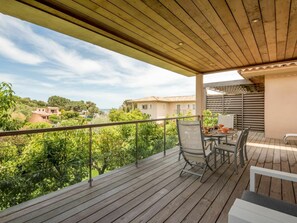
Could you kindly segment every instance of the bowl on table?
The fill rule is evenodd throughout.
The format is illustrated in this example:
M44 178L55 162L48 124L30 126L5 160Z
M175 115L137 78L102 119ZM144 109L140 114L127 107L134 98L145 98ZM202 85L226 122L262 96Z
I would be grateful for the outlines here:
M225 127L222 127L221 130L221 132L226 134L227 133L229 132L229 128Z

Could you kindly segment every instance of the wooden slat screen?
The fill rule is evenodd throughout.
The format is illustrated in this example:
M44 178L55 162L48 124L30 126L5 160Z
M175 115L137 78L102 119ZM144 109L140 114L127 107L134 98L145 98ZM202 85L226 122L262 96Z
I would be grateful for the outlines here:
M234 95L208 95L206 98L206 108L216 113L227 114L235 114L235 118L234 122L237 129L242 129L247 127L251 127L251 130L258 131L264 131L264 92L259 93L244 94Z

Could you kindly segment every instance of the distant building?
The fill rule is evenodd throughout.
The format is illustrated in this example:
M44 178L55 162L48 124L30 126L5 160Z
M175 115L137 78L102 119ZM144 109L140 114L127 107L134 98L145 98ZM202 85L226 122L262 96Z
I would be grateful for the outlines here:
M132 100L130 100L126 103L131 103L135 105L136 103L136 108L137 108L143 113L150 115L151 119L155 119L164 118L167 116L172 116L178 114L182 114L184 115L190 112L194 115L196 112L196 103L195 96L186 96L164 97L160 97L153 96L149 97Z
M54 114L59 115L61 114L58 107L48 107L44 108L38 108L34 111L32 113L31 118L30 116L29 122L33 122L31 123L38 122L49 122L49 116Z

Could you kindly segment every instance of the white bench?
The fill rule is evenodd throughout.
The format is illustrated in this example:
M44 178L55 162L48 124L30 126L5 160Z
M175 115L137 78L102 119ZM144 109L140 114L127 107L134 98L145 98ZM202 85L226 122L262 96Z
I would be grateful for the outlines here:
M278 200L255 193L255 175L258 174L276 178L290 181L297 182L297 174L288 173L274 170L268 169L252 166L250 169L250 191L245 191L241 199L236 199L228 214L228 223L245 223L250 222L257 223L255 222L268 223L280 223L278 222L297 223L297 205L293 204L280 200Z
M289 133L285 135L283 139L284 143L287 144L287 138L293 137L297 137L297 134L295 133Z

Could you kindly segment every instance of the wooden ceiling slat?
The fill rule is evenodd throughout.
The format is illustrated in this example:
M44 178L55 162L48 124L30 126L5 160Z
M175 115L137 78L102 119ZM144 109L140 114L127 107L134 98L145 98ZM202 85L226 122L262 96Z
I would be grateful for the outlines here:
M73 10L78 10L82 13L89 16L91 18L86 17L86 19L93 19L93 20L97 19L95 23L101 24L97 21L104 22L105 30L108 25L108 30L112 32L115 30L118 32L120 31L124 33L125 31L125 35L123 33L121 36L126 37L125 38L127 42L133 42L137 44L138 43L137 40L141 39L143 35L141 35L138 33L132 32L134 31L126 32L129 30L125 28L125 27L118 23L115 23L119 21L117 20L111 20L105 16L110 16L109 14L104 16L104 13L101 15L77 3L73 1L69 2L69 1L62 0L58 2L60 3L58 4L67 4L68 7L72 7ZM185 66L192 67L192 69L195 69L195 65L203 66L201 65L203 64L196 61L195 61L184 55L182 55L177 52L172 48L168 48L165 44L160 43L156 38L152 38L148 40L154 42L151 42L151 46L145 45L143 45L144 48L148 48L151 50L152 46L154 46L156 50L157 49L162 49L163 51L161 52L155 51L156 53L168 58L169 59L177 62L179 63L182 61L178 61L177 58L184 58L183 62ZM88 1L80 1L78 2L89 3L89 7L93 9L98 7L99 6L95 4ZM173 50L169 57L167 55L169 50ZM145 37L151 37L147 35L146 35ZM134 42L130 39L133 38ZM129 34L129 36L124 36ZM94 4L95 5L90 5L90 4Z
M262 17L266 39L270 61L275 61L277 60L276 43L276 30L275 32L276 27L275 8L275 2L270 0L260 0L260 6L262 14Z
M234 0L227 0L227 3L232 12L233 15L238 25L247 44L251 51L256 63L258 64L262 63L262 59L256 42L253 33L251 29L250 24L243 5L242 1Z
M204 63L204 69L203 67L198 71L203 72L204 72L208 70L212 70L215 66L217 69L221 69L219 67L214 64L214 60L210 60L213 65L210 65L210 61L200 52L199 52L191 47L194 43L195 44L193 40L183 33L155 11L147 5L142 1L136 0L128 0L127 3L130 4L136 8L140 11L146 14L146 16L150 17L151 18L161 26L170 32L178 38L181 39L184 44L182 47L185 48L189 49L189 53L196 56L200 61Z
M243 1L246 12L249 18L250 23L260 52L262 59L263 63L269 62L269 58L266 40L262 21L261 10L259 5L258 0L245 0ZM260 21L257 22L252 22L256 19Z
M144 45L144 47L149 48L153 46L155 50L156 49L162 49L161 53L166 53L170 52L173 57L178 58L182 58L186 60L188 65L192 66L193 60L186 56L176 51L172 47L168 46L162 42L157 38L145 32L139 31L131 24L109 12L103 7L108 2L103 2L100 7L96 4L89 1L72 1L70 2L66 0L62 0L59 2L66 4L76 10L78 10L88 16L99 21L104 21L105 25L108 25L108 29L115 29L119 32L125 33L128 37L131 42L136 42L140 39L146 39L147 46ZM110 17L113 20L109 20Z
M297 57L297 0L164 0L71 0L44 0L40 1L26 0L18 0L12 1L0 0L0 12L20 18L101 46L167 69L187 75L195 75L199 73L207 73L246 67L289 61L295 61Z
M293 57L294 51L296 45L297 39L297 0L292 0L291 5L289 22L288 39L287 38L286 53L285 58L287 59Z
M256 62L255 61L249 48L245 41L239 28L232 14L228 6L225 1L210 0L210 1L212 5L230 33L245 56L248 61L249 64L253 64Z
M289 18L290 6L290 0L276 0L276 26L277 46L277 59L280 60L284 60L285 58L285 52L287 39L288 29Z
M224 40L217 32L204 16L202 13L191 0L177 0L178 3L189 15L201 28L205 34L207 34L218 46L222 50L226 53L233 63L237 66L241 66L242 63L240 61L237 57Z
M114 35L110 33L84 22L81 20L72 17L66 14L51 8L46 5L40 3L36 1L32 2L28 0L22 0L22 2L29 2L36 7L40 8L44 10L59 16L59 17L72 22L72 23L77 24L90 30L92 30L117 41L122 42L128 45L130 45L138 50L160 59L167 62L168 63L172 63L172 65L179 67L184 70L187 67L191 67L192 65L192 73L194 69L195 71L195 66L194 66L190 63L186 65L182 66L180 62L174 62L174 60L167 58L159 56L161 55L150 51L146 51L146 49L142 48L137 45L134 45L130 42L123 39L121 39ZM112 50L118 51L122 52L122 49L118 48L112 49L115 47L111 47ZM68 1L60 0L59 2L60 6L63 2L68 4L69 2ZM101 22L106 22L104 17L100 17ZM47 0L44 0L43 3L47 2ZM112 22L113 21L107 20L108 22ZM97 42L96 39L95 42Z
M206 0L194 0L195 5L201 10L203 14L208 20L216 30L224 39L229 46L237 56L241 62L243 66L248 63L248 62L241 50L222 21L215 11L210 3Z
M108 2L104 1L105 4L100 3L103 1L94 1L97 9L92 9L97 13L106 17L111 18L115 21L118 21L118 25L121 26L122 31L128 33L126 29L130 29L132 33L139 35L138 38L143 41L147 39L149 41L145 41L149 47L154 47L156 50L161 47L166 50L165 53L170 56L176 60L182 59L186 61L189 66L198 65L203 66L203 64L196 58L187 53L177 50L178 46L177 44L170 41L165 37L144 24L139 22L138 20L132 17L124 11L120 10L114 5ZM78 1L80 2L90 9L91 2L87 1ZM144 27L140 31L136 25ZM128 24L124 22L122 22L127 20Z
M196 34L199 39L200 37L202 41L203 41L215 51L217 55L213 55L219 60L224 60L224 65L228 67L235 66L235 64L222 49L218 46L202 28L189 16L187 12L185 12L183 8L174 1L168 1L160 0L160 2L172 12L174 12L177 17L190 29Z
M186 36L191 39L192 43L189 45L192 47L202 54L202 55L210 61L210 63L215 64L219 67L221 68L225 67L222 63L224 62L217 58L217 55L213 49L212 49L206 44L190 29L181 22L176 16L157 0L142 0L145 4L151 8L173 25L179 30Z
M136 23L138 26L142 26L146 33L152 33L157 36L156 37L161 39L178 52L180 52L183 57L187 57L191 58L193 64L199 65L201 66L205 66L205 63L201 63L201 59L200 61L198 57L197 59L196 53L192 48L187 45L179 46L178 43L183 41L171 33L169 32L142 12L136 9L131 5L124 1L122 1L120 7L121 11L122 10L129 15L121 14L123 13L118 13L118 15L122 17L124 19L126 19L132 23ZM118 0L110 0L108 1L114 5L114 6L117 6ZM119 10L118 6L114 10ZM140 22L138 18L142 18ZM188 52L193 52L191 53Z

